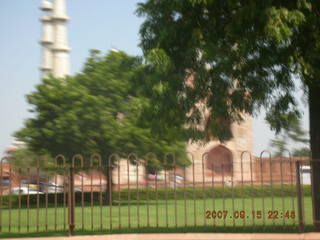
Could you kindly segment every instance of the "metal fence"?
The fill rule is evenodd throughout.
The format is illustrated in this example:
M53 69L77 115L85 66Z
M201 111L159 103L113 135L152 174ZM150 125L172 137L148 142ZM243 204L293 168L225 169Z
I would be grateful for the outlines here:
M36 164L22 168L13 166L11 157L2 159L0 169L0 233L17 233L59 231L69 231L71 236L77 231L107 231L129 229L134 230L160 228L184 228L191 232L193 228L204 227L213 231L218 228L231 227L251 227L253 232L257 229L265 227L295 228L304 231L304 226L313 224L311 195L310 164L309 159L293 158L279 158L263 157L264 153L259 157L252 157L248 152L244 152L234 159L222 154L214 156L207 153L198 158L189 153L190 165L177 166L173 153L163 156L163 168L157 171L149 166L150 159L158 157L150 153L143 157L131 154L124 158L114 154L105 159L96 153L88 158L76 154L71 160L59 155L53 161L37 159Z

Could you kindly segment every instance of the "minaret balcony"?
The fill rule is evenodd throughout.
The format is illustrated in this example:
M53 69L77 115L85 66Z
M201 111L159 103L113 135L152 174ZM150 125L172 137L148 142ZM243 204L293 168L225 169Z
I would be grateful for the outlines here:
M70 18L68 16L64 15L52 15L52 20L55 21L60 21L65 22L69 21Z
M69 47L65 46L53 46L51 50L55 52L70 52L71 50Z
M48 72L52 71L52 68L48 66L42 66L38 68L42 71L44 71Z
M49 39L43 39L38 42L42 45L52 45L53 44L53 40Z
M50 16L44 16L40 18L40 21L44 23L48 23L52 22L52 17Z

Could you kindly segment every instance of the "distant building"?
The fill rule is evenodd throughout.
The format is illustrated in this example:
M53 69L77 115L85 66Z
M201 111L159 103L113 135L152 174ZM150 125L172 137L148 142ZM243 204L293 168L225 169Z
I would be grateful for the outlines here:
M19 149L24 148L26 147L26 143L21 141L14 141L11 145L4 150L5 156L7 157L11 155L12 155L13 152Z

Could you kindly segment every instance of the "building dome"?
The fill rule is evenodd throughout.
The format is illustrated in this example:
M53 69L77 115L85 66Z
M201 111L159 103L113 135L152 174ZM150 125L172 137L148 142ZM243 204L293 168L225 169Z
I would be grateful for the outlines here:
M41 8L41 10L45 11L49 11L53 10L53 5L50 1L46 0L43 0L42 4L40 8Z

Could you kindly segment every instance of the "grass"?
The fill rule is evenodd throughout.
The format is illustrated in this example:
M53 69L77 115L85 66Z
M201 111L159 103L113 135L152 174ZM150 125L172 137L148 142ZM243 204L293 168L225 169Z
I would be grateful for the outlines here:
M277 231L282 232L290 232L297 231L298 219L297 202L295 198L289 197L284 198L276 197L272 199L271 197L265 197L264 199L260 198L211 199L181 200L160 200L157 202L154 200L148 202L144 201L130 201L130 207L122 201L120 206L115 200L112 207L95 205L82 207L78 205L75 209L75 225L77 234L121 233L156 232L273 232ZM50 236L65 235L68 230L68 210L62 207L45 209L42 202L42 207L38 209L34 208L30 209L4 209L0 212L1 226L1 237L33 236ZM310 197L304 197L305 223L310 227L312 223L312 210ZM214 211L227 211L227 217L206 219L206 211ZM278 210L279 214L277 219L268 219L268 212L272 210ZM245 217L236 219L233 212L245 210ZM264 216L259 219L253 217L252 212L253 208L256 214L264 209ZM286 218L282 212L291 211L295 211L295 218Z

